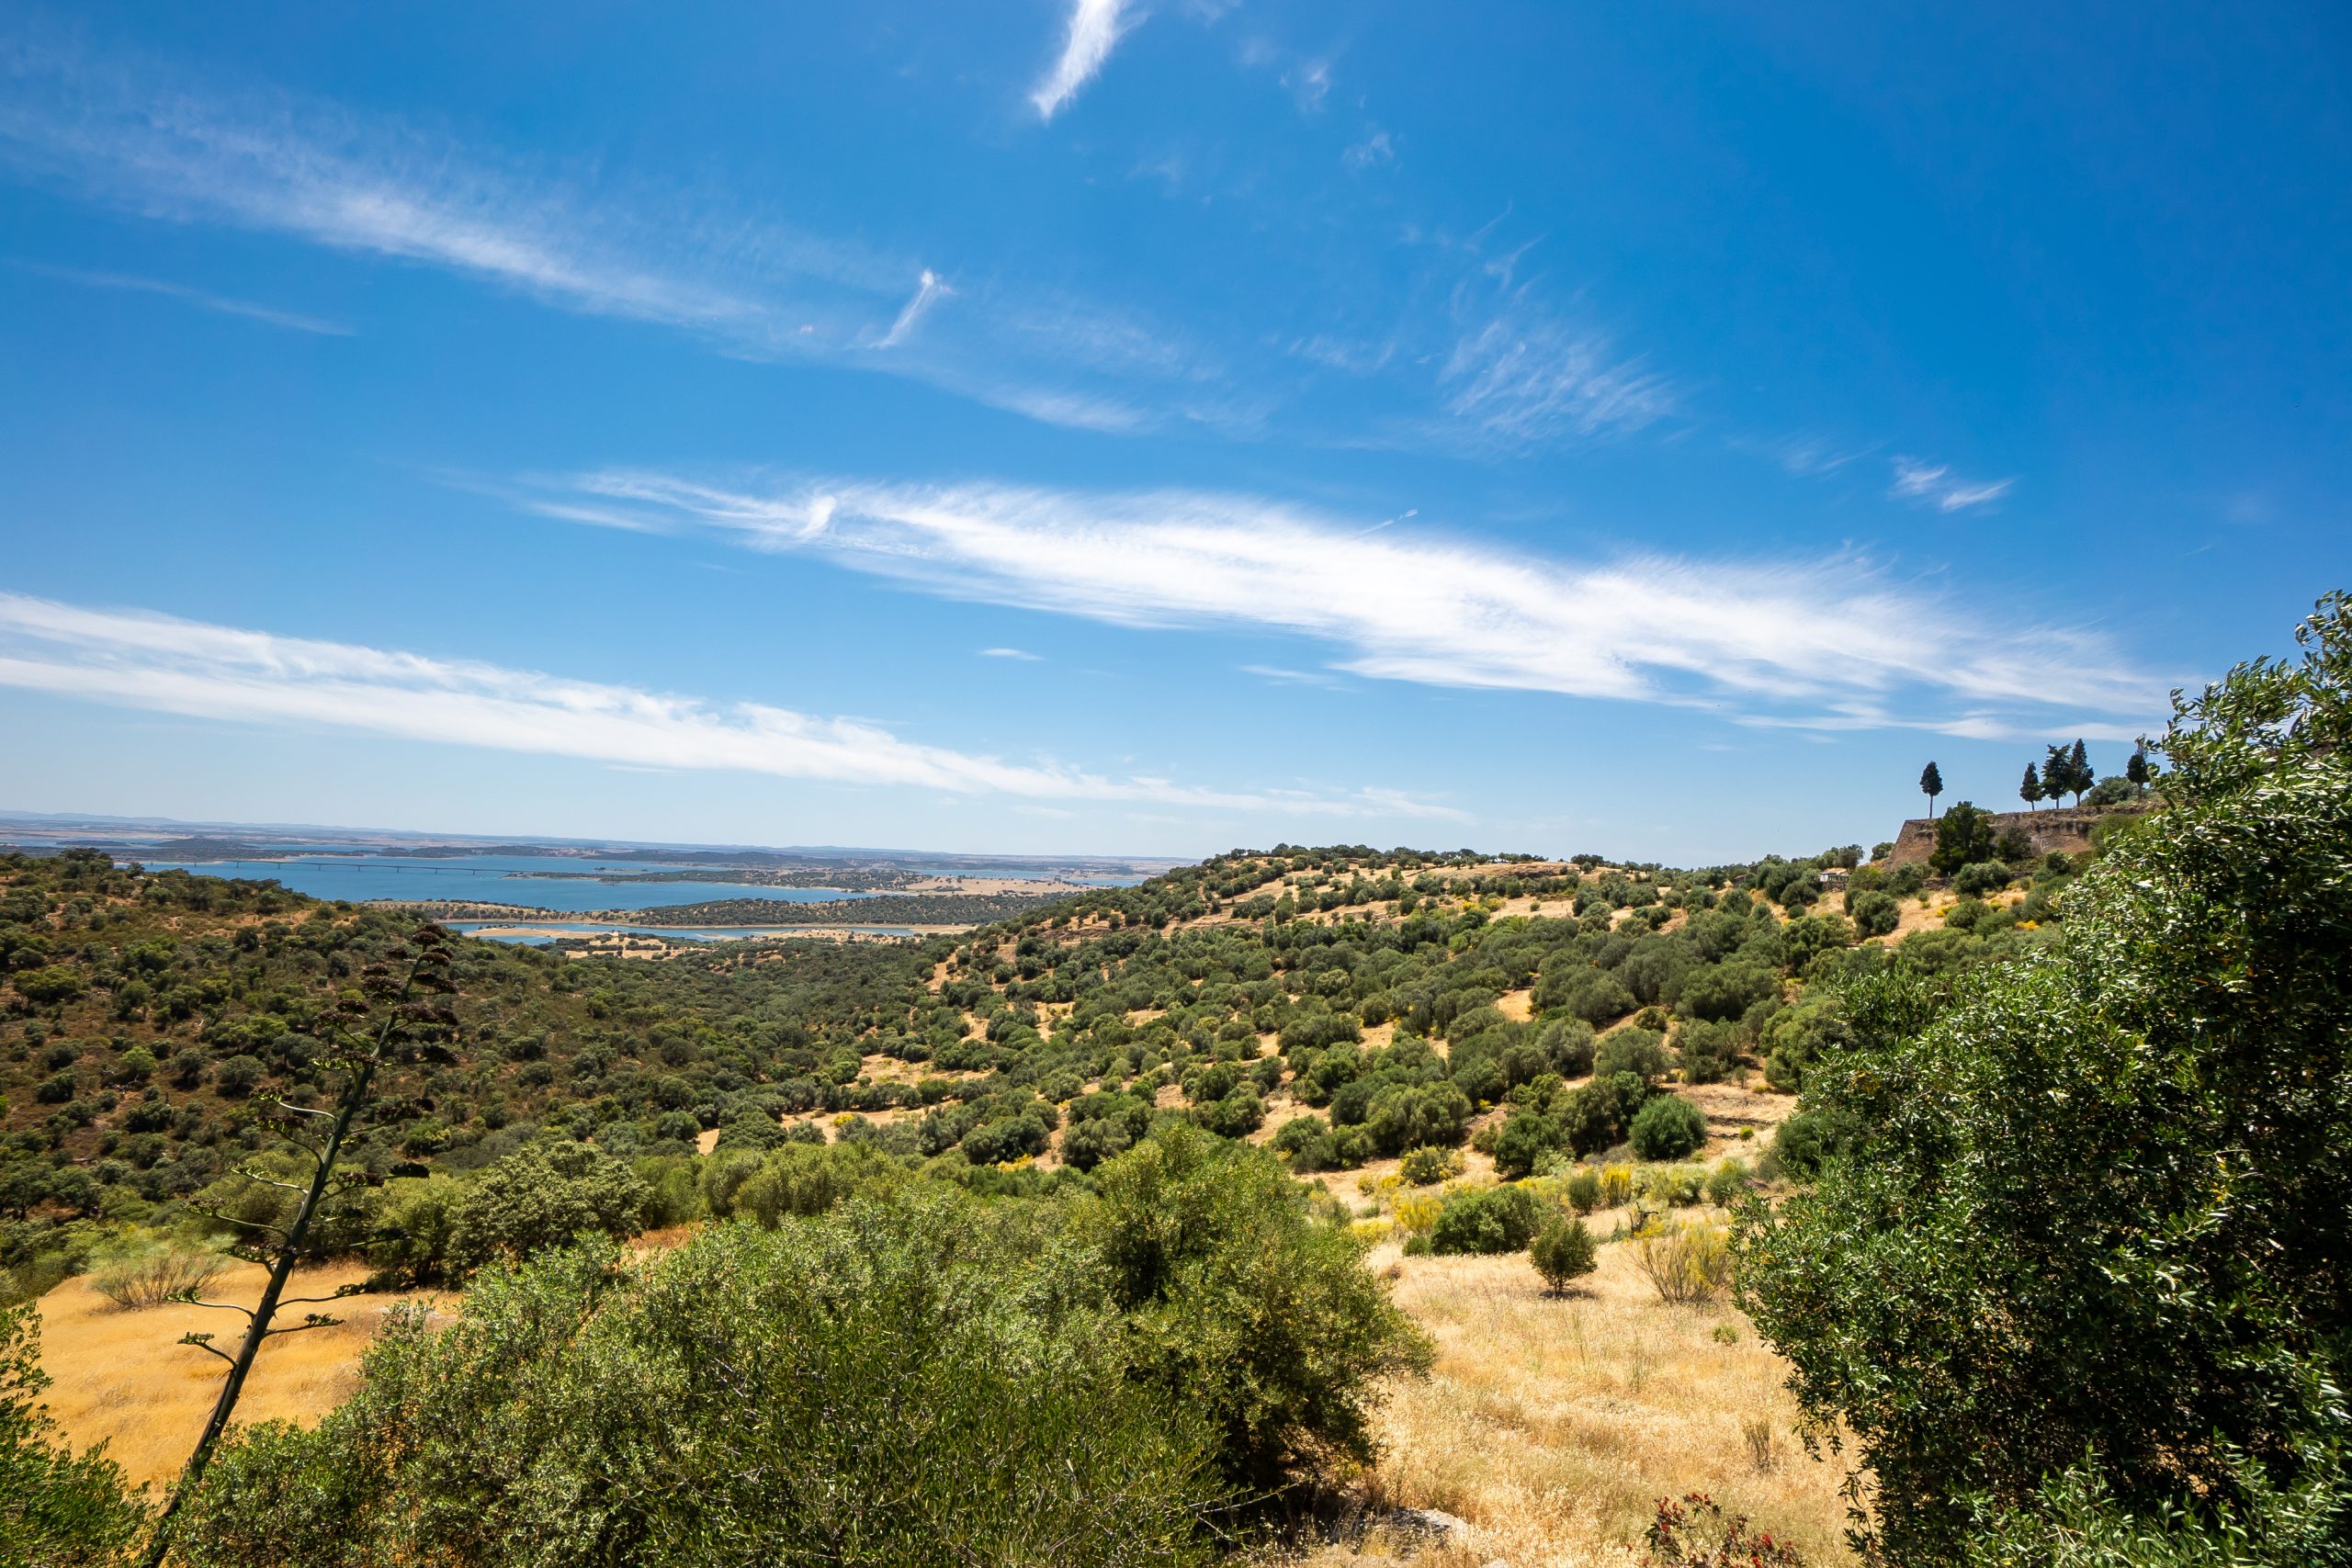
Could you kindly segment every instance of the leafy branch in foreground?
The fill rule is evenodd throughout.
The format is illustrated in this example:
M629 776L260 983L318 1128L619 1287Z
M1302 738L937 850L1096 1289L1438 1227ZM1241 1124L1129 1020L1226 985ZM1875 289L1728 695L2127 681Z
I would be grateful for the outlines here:
M38 1400L51 1380L40 1368L40 1316L31 1304L0 1308L0 1562L65 1565L109 1563L134 1540L145 1513L126 1489L120 1469L97 1450L77 1456L57 1440L56 1423Z
M2299 1565L2352 1559L2352 1511L2336 1505L2352 1425L2352 602L2332 594L2300 632L2301 660L2246 664L2177 709L2159 747L2167 809L2120 839L2069 895L2063 948L1963 974L1948 999L1897 974L1849 987L1843 1000L1857 1043L1817 1061L1804 1079L1805 1111L1851 1130L1808 1191L1743 1214L1736 1244L1743 1305L1794 1368L1791 1382L1808 1416L1852 1433L1869 1476L1877 1547L1905 1565L2206 1561L2194 1543L2228 1538L2245 1549L2228 1561ZM2109 1556L2046 1552L2059 1540L2121 1541Z
M450 1059L447 1043L456 1032L457 1017L447 998L455 990L448 932L429 923L413 933L406 952L363 970L359 989L344 993L323 1027L329 1045L339 1048L327 1064L347 1075L344 1091L333 1111L278 1102L292 1122L283 1135L312 1161L308 1183L287 1182L252 1167L241 1173L253 1181L299 1195L297 1206L284 1224L215 1212L214 1216L246 1233L230 1249L235 1256L268 1268L267 1280L255 1307L200 1299L191 1291L178 1298L191 1304L242 1314L248 1323L234 1354L218 1348L210 1332L190 1332L179 1341L223 1359L229 1367L219 1398L148 1543L147 1568L160 1568L169 1551L174 1516L197 1487L233 1412L260 1347L271 1337L334 1325L342 1321L323 1312L307 1312L300 1323L282 1326L274 1321L282 1307L323 1305L363 1287L346 1285L323 1297L287 1298L283 1294L323 1202L350 1179L336 1169L336 1156L368 1097L378 1070L397 1060Z

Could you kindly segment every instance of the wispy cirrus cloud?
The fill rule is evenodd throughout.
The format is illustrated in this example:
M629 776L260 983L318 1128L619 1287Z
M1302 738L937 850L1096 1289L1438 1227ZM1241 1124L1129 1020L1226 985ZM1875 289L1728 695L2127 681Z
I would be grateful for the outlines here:
M1960 479L1947 465L1931 464L1917 458L1899 456L1893 458L1893 482L1888 494L1894 498L1917 502L1949 513L1985 504L2006 494L2015 484L2013 478L1982 482Z
M27 272L88 288L149 294L172 299L203 310L313 335L351 336L354 329L333 321L222 296L173 282L128 275L88 271L12 258L7 265Z
M1053 65L1031 94L1031 101L1041 119L1050 121L1102 69L1128 24L1125 20L1130 9L1127 0L1072 0L1062 48Z
M0 685L196 717L376 734L406 739L670 770L733 771L800 780L1070 801L1133 802L1193 809L1286 810L1308 816L1461 818L1445 805L1370 790L1325 795L1305 790L1217 791L1154 777L1113 777L1048 762L1023 763L905 740L877 724L753 703L725 704L498 666L208 624L141 610L96 609L0 592Z
M913 330L951 291L944 279L881 249L825 237L763 214L686 202L667 183L636 184L602 167L517 163L397 121L266 88L192 87L170 68L135 58L104 56L0 25L0 171L161 221L219 225L280 235L327 249L441 270L582 315L641 322L687 334L732 357L823 362L908 378L1033 420L1130 431L1184 415L1182 392L1212 369L1173 334L1059 289L995 285L969 299L954 333ZM1162 412L1136 384L1178 405ZM905 279L928 277L909 299Z
M1479 324L1457 340L1439 376L1450 414L1511 445L1544 446L1567 436L1590 437L1638 431L1674 412L1677 398L1671 384L1635 357L1621 357L1605 335L1577 331L1521 301Z
M1351 170L1362 171L1394 162L1396 155L1394 140L1387 130L1374 126L1368 128L1363 139L1347 148L1341 154L1341 164Z
M1769 460L1794 478L1811 478L1835 474L1868 454L1873 447L1837 441L1826 435L1804 435L1771 438L1735 434L1726 443L1735 450Z
M555 516L584 504L646 526L716 531L755 549L811 552L927 592L1139 627L1244 627L1310 637L1333 648L1331 668L1371 678L1713 707L1780 719L1877 714L1883 727L1922 726L1963 734L2051 710L2139 716L2160 705L2167 682L2138 670L2099 637L2022 624L1993 627L1849 556L1810 560L1698 559L1647 554L1582 562L1388 527L1266 499L1202 491L1093 493L989 483L931 485L820 480L763 486L654 472L607 469L538 487L523 503Z

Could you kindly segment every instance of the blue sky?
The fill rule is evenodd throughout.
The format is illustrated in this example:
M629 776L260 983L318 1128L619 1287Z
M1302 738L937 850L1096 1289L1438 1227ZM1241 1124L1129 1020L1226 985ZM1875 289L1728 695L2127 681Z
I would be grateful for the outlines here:
M98 3L0 17L0 807L689 840L1187 854L1283 840L1601 852L1688 863L1890 837L1931 756L1957 797L2008 806L2025 760L2079 734L2110 772L2178 686L2268 651L2351 564L2352 21L2339 6L1790 7L1184 4L135 6Z

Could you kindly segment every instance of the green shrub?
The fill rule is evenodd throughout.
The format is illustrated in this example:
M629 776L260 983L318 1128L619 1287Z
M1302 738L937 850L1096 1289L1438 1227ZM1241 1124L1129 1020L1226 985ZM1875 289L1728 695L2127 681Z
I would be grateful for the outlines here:
M1750 1179L1747 1167L1738 1158L1725 1158L1706 1177L1705 1190L1708 1201L1719 1207L1727 1207L1747 1191Z
M1729 1021L1690 1021L1681 1025L1676 1038L1677 1053L1684 1082L1709 1083L1724 1080L1736 1068L1745 1036L1739 1023Z
M310 1433L276 1422L237 1430L183 1520L181 1555L193 1563L298 1562L314 1568L404 1562L461 1562L489 1568L594 1561L679 1568L713 1562L1027 1562L1194 1563L1204 1558L1206 1517L1227 1495L1215 1471L1216 1439L1198 1413L1134 1380L1120 1319L1076 1293L1089 1269L1029 1211L986 1211L940 1183L777 1229L715 1226L670 1252L628 1260L605 1242L481 1276L453 1325L435 1329L421 1308L394 1315L368 1359L358 1393Z
M1778 996L1780 979L1764 964L1743 959L1733 959L1695 971L1682 981L1675 1010L1687 1019L1713 1020L1736 1020L1757 1003Z
M1407 1151L1400 1165L1399 1175L1407 1184L1418 1187L1433 1185L1460 1175L1465 1167L1463 1157L1457 1149L1423 1146Z
M496 1259L514 1259L563 1247L588 1232L625 1237L640 1230L648 1192L629 1167L582 1145L548 1141L531 1145L488 1168L457 1202L449 1219L448 1261L460 1273Z
M1703 1168L1689 1165L1659 1165L1644 1168L1639 1173L1639 1185L1645 1198L1674 1207L1690 1207L1699 1201L1705 1190L1706 1172Z
M1999 862L1988 860L1963 865L1952 879L1955 891L1964 897L1981 896L2007 886L2011 879L2010 868Z
M1219 1141L1179 1122L1166 1127L1094 1173L1100 1197L1077 1212L1072 1232L1094 1249L1109 1270L1111 1301L1125 1315L1134 1366L1178 1407L1200 1414L1215 1434L1218 1467L1232 1483L1258 1493L1284 1485L1331 1461L1363 1463L1374 1453L1374 1419L1386 1378L1426 1370L1430 1349L1362 1263L1362 1246L1341 1224L1310 1213L1306 1192L1265 1150Z
M1563 1292L1573 1280L1592 1272L1597 1266L1597 1245L1583 1220L1555 1214L1538 1231L1530 1243L1531 1260L1551 1293Z
M1579 1166L1568 1175L1563 1187L1567 1201L1577 1214L1589 1213L1600 1205L1601 1195L1601 1176L1598 1170L1587 1166Z
M1203 1127L1221 1136L1238 1138L1257 1130L1264 1122L1264 1106L1253 1089L1245 1084L1228 1095L1196 1108L1194 1114Z
M1382 1090L1373 1099L1365 1123L1374 1147L1384 1156L1394 1156L1419 1145L1453 1146L1461 1142L1472 1114L1472 1105L1460 1089L1449 1081L1425 1085L1395 1085Z
M1430 1234L1430 1249L1437 1254L1501 1254L1523 1249L1546 1216L1545 1204L1527 1187L1515 1183L1497 1187L1464 1189L1448 1196Z
M1996 912L1991 905L1980 898L1972 896L1960 898L1945 911L1944 922L1948 927L1963 931L1973 931L1993 918Z
M1641 1157L1653 1160L1679 1160L1697 1149L1705 1141L1705 1120L1695 1105L1679 1095L1663 1094L1649 1100L1633 1118L1628 1139Z
M1860 934L1866 937L1887 936L1896 930L1900 922L1900 905L1897 898L1883 891L1865 891L1854 895L1848 899L1847 912Z
M1629 1073L1649 1085L1664 1077L1668 1066L1663 1036L1656 1031L1629 1023L1600 1036L1596 1043L1594 1073L1600 1077Z
M967 1158L975 1165L995 1165L1043 1154L1048 1145L1051 1135L1041 1116L1026 1113L985 1123L964 1134L960 1145Z
M77 1455L57 1437L55 1421L47 1415L39 1396L51 1381L40 1367L40 1318L36 1309L28 1304L0 1308L0 1562L69 1568L117 1562L144 1528L147 1513L128 1492L120 1468L96 1452Z

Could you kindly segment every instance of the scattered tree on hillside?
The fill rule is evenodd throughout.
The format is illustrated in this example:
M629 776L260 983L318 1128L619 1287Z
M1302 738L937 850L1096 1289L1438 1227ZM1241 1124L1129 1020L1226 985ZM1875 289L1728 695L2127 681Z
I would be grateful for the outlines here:
M270 1337L335 1325L340 1320L314 1311L292 1326L273 1325L279 1307L322 1304L362 1287L345 1287L326 1297L285 1299L282 1294L325 1201L349 1179L335 1164L355 1120L367 1105L377 1072L396 1061L422 1057L448 1059L446 1041L454 1032L457 1017L445 998L455 990L448 932L429 923L412 935L404 976L385 962L368 965L357 991L341 1000L336 1012L314 1024L324 1043L343 1046L342 1058L329 1061L347 1077L334 1111L278 1102L288 1116L326 1125L316 1140L297 1129L284 1134L313 1162L308 1186L287 1182L255 1167L243 1173L251 1181L300 1194L290 1218L280 1224L222 1213L216 1215L252 1235L231 1248L236 1256L268 1267L268 1276L256 1307L185 1298L195 1304L242 1313L249 1325L234 1355L215 1347L210 1333L191 1332L179 1342L214 1354L230 1365L215 1406L154 1529L146 1558L148 1568L160 1568L169 1554L174 1517L200 1483L208 1462L225 1431L261 1345ZM383 1009L369 1040L370 1003Z
M2030 761L2025 769L2019 793L2020 798L2031 808L2036 808L2048 795L2040 773Z
M1561 1294L1577 1279L1593 1272L1597 1266L1597 1243L1583 1220L1565 1214L1555 1214L1547 1220L1530 1243L1530 1258L1550 1294Z
M2079 739L2070 747L2063 744L2048 746L2040 772L2043 794L2054 803L2064 795L2073 795L2078 807L2082 795L2091 789L2097 781L2097 775L2088 761L2084 742Z
M1937 763L1931 760L1925 766L1919 779L1919 789L1928 797L1931 820L1935 815L1935 800L1943 791L1943 782Z
M1950 876L1967 864L1996 860L1997 853L1997 838L1990 814L1966 801L1957 803L1939 822L1936 844L1929 862L1932 870Z
M2151 779L2151 773L2144 749L2137 747L2127 761L2124 777L2133 786L2135 793L2144 795Z

